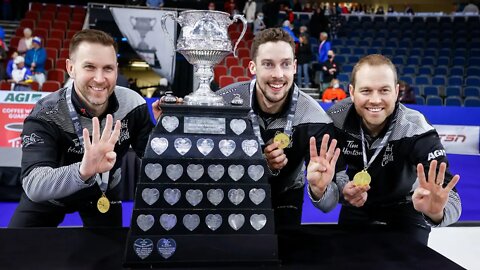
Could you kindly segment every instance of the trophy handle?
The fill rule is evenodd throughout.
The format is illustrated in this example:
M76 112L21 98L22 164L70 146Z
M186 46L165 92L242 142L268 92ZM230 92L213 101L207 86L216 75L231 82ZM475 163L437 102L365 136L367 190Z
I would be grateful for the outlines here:
M177 19L173 13L168 13L164 15L163 15L161 19L161 26L164 32L167 36L171 43L174 50L175 50L175 43L173 39L171 37L168 31L165 23L167 18L170 17L171 17L171 19L178 23Z
M235 14L233 17L233 18L232 22L236 22L238 18L239 19L242 21L243 27L242 31L238 39L235 44L233 51L233 53L234 57L238 57L237 56L236 50L238 45L242 39L246 32L247 28L247 22L244 16L239 14Z

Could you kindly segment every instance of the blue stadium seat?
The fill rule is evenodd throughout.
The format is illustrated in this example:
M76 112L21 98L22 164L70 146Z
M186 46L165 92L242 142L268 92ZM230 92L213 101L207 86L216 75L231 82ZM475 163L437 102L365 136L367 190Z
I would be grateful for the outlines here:
M396 48L395 55L400 56L404 56L408 55L408 50L405 48L398 48L397 50Z
M464 73L464 68L462 67L452 67L450 70L450 76L456 76L463 77Z
M366 53L368 54L366 55L375 54L380 54L381 52L379 48L367 48Z
M396 55L398 56L393 57L392 62L395 65L404 65L405 63L405 58L404 56L400 56Z
M338 80L342 83L350 82L349 74L345 73L340 73L337 77Z
M406 76L404 75L400 77L400 80L405 81L407 84L412 85L413 85L413 80L412 76Z
M431 57L424 57L421 61L421 65L424 66L434 66L435 64L435 58Z
M463 77L459 76L452 76L448 78L448 86L462 86L463 84Z
M465 82L465 86L470 87L468 86L480 87L480 77L478 76L468 76L470 77L466 77Z
M465 66L466 62L466 58L464 57L459 56L455 56L452 62L453 65L456 66Z
M407 58L407 60L406 64L409 65L420 65L420 58L416 56L411 56Z
M464 100L464 107L480 107L480 98L476 97L466 97Z
M472 86L468 86L463 89L465 98L466 97L476 97L480 98L480 87L478 86L476 87Z
M343 55L336 55L335 57L335 61L341 65L341 64L346 63L346 57Z
M361 57L366 55L366 50L364 48L358 47L357 48L353 48L353 54Z
M463 96L462 93L462 88L458 86L447 86L445 92L446 90L446 96Z
M463 104L462 98L459 96L447 96L445 99L445 106L462 106Z
M345 55L349 55L352 54L351 48L349 47L342 47L340 48L339 49L339 50L337 54Z
M439 96L439 91L438 87L434 86L425 86L423 90L423 94L428 97L429 96Z
M419 105L425 105L425 101L424 97L417 95L415 96L416 104Z
M394 55L393 49L389 48L383 48L382 50L382 54L386 56L391 57Z
M437 57L437 53L438 53L437 49L431 47L427 45L427 49L424 50L424 55L423 53L424 57L430 56L428 57Z
M445 86L446 84L446 78L445 76L437 75L432 78L432 85L437 86Z
M426 105L437 106L441 106L443 105L443 101L441 97L437 96L427 96L426 99Z
M418 69L418 75L426 75L431 76L432 74L432 69L429 67L428 67L423 66Z
M467 66L469 67L474 66L480 66L480 57L472 57L468 58L467 62Z
M348 60L349 58L348 63L355 64L359 61L360 57L356 55L352 55L348 57Z
M434 69L434 73L433 73L436 77L437 75L446 76L448 73L448 68L445 66L438 66Z
M412 57L419 57L423 56L423 48L412 48L410 51L410 52L409 56Z
M446 56L439 56L437 59L437 66L449 66L450 64L450 57Z
M351 73L353 69L353 65L351 64L344 64L346 65L342 65L341 68L342 72L349 73Z
M431 83L430 77L428 76L417 76L415 79L415 85L430 85Z
M480 76L480 67L468 67L466 70L466 75L467 77L474 76Z
M402 74L405 75L415 75L417 74L416 67L414 66L405 66L404 68L403 66Z

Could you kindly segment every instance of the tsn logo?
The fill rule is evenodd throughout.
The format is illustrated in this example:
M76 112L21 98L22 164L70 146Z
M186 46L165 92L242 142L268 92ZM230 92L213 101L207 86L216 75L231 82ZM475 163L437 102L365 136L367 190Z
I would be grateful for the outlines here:
M467 138L466 135L460 134L439 134L440 140L443 142L455 142L460 141L461 143L465 142L466 138Z

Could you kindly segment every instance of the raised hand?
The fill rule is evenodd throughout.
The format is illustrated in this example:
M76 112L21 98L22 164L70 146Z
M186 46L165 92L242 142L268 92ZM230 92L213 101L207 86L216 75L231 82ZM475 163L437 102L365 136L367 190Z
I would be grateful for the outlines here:
M439 223L443 220L443 211L448 200L448 194L453 189L460 179L460 175L455 175L447 185L443 188L446 168L446 163L442 162L439 167L438 175L436 171L437 167L437 160L432 160L428 172L428 179L426 179L423 165L420 162L417 166L417 177L419 181L419 185L415 190L412 197L413 204L415 209L431 218L434 222Z
M287 164L288 160L283 150L279 148L279 144L277 143L274 143L267 145L264 150L264 155L267 161L268 167L272 170L281 170Z
M317 152L316 139L313 137L310 138L310 161L307 167L307 179L314 196L317 198L321 198L325 190L332 180L335 173L335 166L337 161L340 154L340 149L336 148L337 142L334 138L328 147L329 135L325 134L322 139L321 147L319 152Z
M100 135L100 127L98 118L94 117L92 120L92 141L89 137L89 131L85 128L83 129L84 145L84 153L80 168L80 175L83 180L86 181L97 173L103 173L112 169L116 160L116 154L114 150L115 145L118 140L120 133L121 123L117 120L113 131L112 132L113 118L111 114L107 115L106 124L101 136Z

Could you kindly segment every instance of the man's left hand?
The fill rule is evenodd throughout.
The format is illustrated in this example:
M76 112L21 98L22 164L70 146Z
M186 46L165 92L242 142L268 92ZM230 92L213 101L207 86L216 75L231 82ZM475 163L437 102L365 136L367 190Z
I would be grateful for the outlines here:
M162 111L160 106L161 102L160 99L157 99L156 101L152 103L152 111L155 119L158 123L158 121L162 114Z
M443 211L448 200L449 192L453 189L460 179L460 175L455 175L451 180L446 187L443 187L446 168L446 163L442 162L437 173L436 171L437 167L437 161L433 160L430 164L428 175L428 181L426 178L423 165L421 163L417 165L417 177L419 181L419 185L415 190L412 197L414 207L417 211L421 212L437 223L441 223L443 216Z

